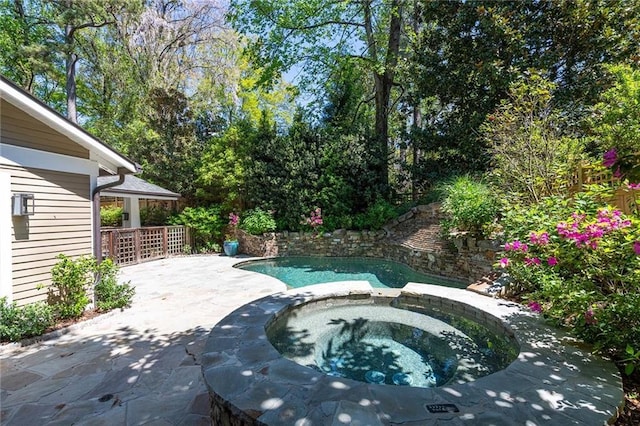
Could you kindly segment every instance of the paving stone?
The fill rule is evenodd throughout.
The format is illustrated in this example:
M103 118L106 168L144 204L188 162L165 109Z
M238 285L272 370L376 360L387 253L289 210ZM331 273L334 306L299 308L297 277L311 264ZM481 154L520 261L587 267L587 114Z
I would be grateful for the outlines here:
M126 407L117 405L105 412L91 417L84 418L73 426L121 426L126 424Z
M91 416L108 411L109 411L112 406L109 402L105 403L94 399L78 401L65 405L58 413L54 415L49 423L51 425L66 425L73 424L77 419Z
M31 384L39 380L44 378L42 375L34 373L30 371L21 371L8 374L3 374L0 383L0 388L7 391L15 391Z
M106 394L117 394L131 388L136 382L140 376L140 372L141 371L129 368L118 370L108 372L100 383L92 388L86 395L89 398L99 398Z
M70 377L77 376L86 376L91 375L97 373L106 371L106 367L103 363L93 362L89 362L78 365L76 365L66 370L64 370L51 377L55 379L60 378Z
M339 404L332 421L332 426L341 426L345 425L358 426L374 426L378 425L382 426L382 422L381 422L372 406L362 406L362 405L347 401L341 401Z
M171 398L177 395L181 395L187 393L191 393L192 389L204 390L205 388L202 378L202 372L200 366L191 366L187 367L179 367L173 370L171 374L161 383L156 387L156 391Z
M45 396L41 397L39 401L43 403L59 404L68 403L78 400L82 397L87 394L89 389L102 383L106 373L100 373L96 374L88 375L82 377L78 380L71 380L63 387Z
M68 385L73 380L69 378L62 379L46 379L40 380L9 394L3 402L3 406L10 407L27 403L35 403L53 393L58 391Z
M16 409L6 421L3 417L2 424L8 426L21 426L46 424L44 423L60 410L53 405L25 403Z
M208 417L210 413L210 397L209 393L205 391L205 392L198 394L193 400L188 410L189 413L206 416Z
M209 415L188 414L179 424L179 426L211 426L211 420Z

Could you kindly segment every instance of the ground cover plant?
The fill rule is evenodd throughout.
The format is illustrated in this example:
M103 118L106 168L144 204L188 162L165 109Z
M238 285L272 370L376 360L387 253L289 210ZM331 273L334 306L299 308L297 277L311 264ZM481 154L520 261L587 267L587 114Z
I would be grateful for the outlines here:
M21 339L40 335L55 323L54 318L53 308L44 302L40 302L20 307L13 303L8 303L5 296L0 299L0 341L17 341Z

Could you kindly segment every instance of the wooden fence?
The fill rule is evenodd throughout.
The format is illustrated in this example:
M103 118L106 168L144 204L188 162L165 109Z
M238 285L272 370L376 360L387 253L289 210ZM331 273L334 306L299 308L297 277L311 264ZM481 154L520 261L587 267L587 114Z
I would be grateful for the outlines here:
M609 186L616 189L612 198L608 200L608 203L618 208L625 214L640 214L640 190L631 189L622 184L619 178L614 177L610 170L588 165L580 165L574 174L570 177L569 188L569 192L573 194L584 191L586 186L595 184Z
M185 245L190 244L188 228L181 226L160 226L158 227L128 228L114 228L101 230L101 245L103 258L111 258L117 265L128 265L167 257L183 253Z

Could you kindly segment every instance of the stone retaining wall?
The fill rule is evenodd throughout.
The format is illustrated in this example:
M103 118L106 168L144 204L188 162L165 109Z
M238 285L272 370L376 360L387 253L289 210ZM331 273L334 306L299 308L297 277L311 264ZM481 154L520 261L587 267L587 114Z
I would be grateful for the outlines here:
M386 259L403 263L418 271L460 279L471 282L480 279L491 272L499 246L494 241L481 241L461 235L452 242L440 237L440 218L439 205L435 203L427 206L419 206L391 222L381 231L352 231L338 230L328 233L318 234L299 232L268 233L261 236L252 236L241 231L239 235L240 252L259 257L295 256L348 257L369 257Z

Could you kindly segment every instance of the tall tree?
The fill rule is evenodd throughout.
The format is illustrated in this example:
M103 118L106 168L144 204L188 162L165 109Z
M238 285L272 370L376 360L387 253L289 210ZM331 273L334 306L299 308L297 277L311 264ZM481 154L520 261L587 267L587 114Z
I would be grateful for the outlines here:
M413 55L403 79L411 83L413 97L423 102L422 146L426 150L423 166L424 173L445 173L452 170L484 170L488 165L487 147L477 131L485 119L507 95L510 84L532 68L541 70L546 78L556 83L553 103L569 116L578 118L586 112L607 79L602 63L639 60L640 38L640 2L584 0L534 1L513 2L470 0L444 2L417 2L420 25L409 47Z
M53 0L49 2L37 2L14 0L0 2L0 19L5 23L0 30L0 43L5 50L2 55L4 64L3 70L19 84L38 95L46 101L54 101L53 96L46 93L38 85L46 87L51 80L57 86L63 86L66 99L66 114L71 121L76 122L78 117L77 110L76 69L79 58L78 40L80 33L116 23L116 17L136 9L137 2L123 0L114 0L107 2L96 0ZM64 71L59 69L60 64L64 64Z
M400 0L360 0L356 1L290 0L236 0L231 2L231 18L236 28L251 38L250 50L256 63L264 68L266 80L303 62L308 76L317 81L318 75L328 75L344 62L357 61L370 72L372 95L371 99L375 105L374 137L377 162L378 179L382 185L388 184L389 126L389 116L392 105L392 96L401 41L404 12L404 2Z
M45 76L53 75L56 65L54 38L50 28L44 24L47 20L48 10L42 5L34 5L30 3L26 5L24 1L18 0L0 0L0 72L17 84L30 92L35 92L36 77L43 80Z

